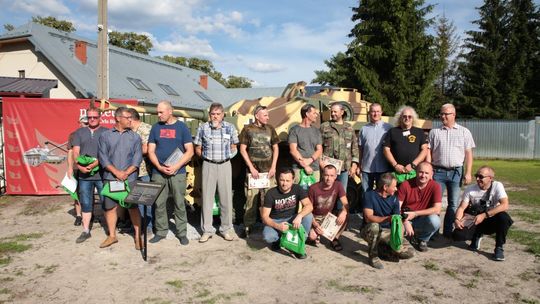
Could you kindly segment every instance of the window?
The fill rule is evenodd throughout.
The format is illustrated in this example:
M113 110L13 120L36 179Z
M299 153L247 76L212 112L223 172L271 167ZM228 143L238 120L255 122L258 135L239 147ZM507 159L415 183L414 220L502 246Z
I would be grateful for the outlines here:
M19 76L19 78L25 78L25 70L18 70Z
M175 96L179 96L179 95L171 86L164 84L158 83L159 87L162 89L169 95Z
M209 102L213 102L213 100L208 96L204 93L200 91L194 91L199 97L205 101Z
M139 90L152 91L142 80L134 78L127 77L127 80L134 86Z

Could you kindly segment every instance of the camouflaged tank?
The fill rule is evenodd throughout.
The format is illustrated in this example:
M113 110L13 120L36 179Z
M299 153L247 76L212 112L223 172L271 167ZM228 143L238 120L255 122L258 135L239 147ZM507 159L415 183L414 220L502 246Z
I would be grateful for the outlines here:
M244 125L254 122L253 111L257 105L262 105L267 107L269 114L269 124L274 127L281 141L280 146L280 158L278 162L279 166L291 164L287 142L288 130L293 126L301 122L300 109L307 104L313 104L320 112L320 121L314 125L318 127L321 123L330 119L330 108L332 104L338 102L343 105L346 113L345 121L351 124L356 131L369 121L368 112L371 103L362 99L360 94L356 89L344 88L322 88L317 92L311 95L306 92L306 82L289 83L280 97L262 97L255 99L244 99L225 107L225 120L235 125L239 134ZM194 157L192 164L188 169L186 200L191 204L200 204L201 190L201 160ZM173 112L175 116L184 118L194 135L199 124L209 119L207 110L197 110L176 108ZM245 165L239 153L232 159L234 187L241 193L245 171ZM350 182L347 191L351 201L355 201L359 194L358 188L359 178L355 184ZM128 106L134 108L141 113L155 114L155 107ZM431 129L431 121L425 120L417 120L414 125L425 130ZM394 117L383 116L381 120L394 124ZM109 104L113 109L119 104ZM236 203L240 199L235 198L235 205L240 203Z

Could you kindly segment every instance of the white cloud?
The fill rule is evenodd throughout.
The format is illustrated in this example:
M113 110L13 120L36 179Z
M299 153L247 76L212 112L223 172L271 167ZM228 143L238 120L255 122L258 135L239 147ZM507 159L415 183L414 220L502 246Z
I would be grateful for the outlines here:
M13 2L12 7L13 11L21 10L29 13L33 15L46 16L53 15L51 16L65 15L70 14L70 9L63 4L61 0L19 0Z
M206 58L212 60L216 59L218 57L210 44L207 40L201 39L191 36L189 37L175 36L170 40L162 40L160 41L150 33L143 33L149 36L154 46L152 53L175 55L190 57Z
M286 70L286 67L279 64L274 64L268 63L256 62L258 63L248 64L248 67L251 71L263 73L271 73L280 72Z

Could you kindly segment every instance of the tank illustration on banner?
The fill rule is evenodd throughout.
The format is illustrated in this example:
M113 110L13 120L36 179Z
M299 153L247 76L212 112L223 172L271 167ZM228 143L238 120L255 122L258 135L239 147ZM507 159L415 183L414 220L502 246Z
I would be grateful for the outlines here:
M55 164L59 164L65 161L68 158L64 155L57 155L52 151L56 149L62 149L58 146L49 142L45 142L45 145L51 145L55 147L50 150L47 146L43 147L39 146L32 148L28 150L23 153L23 158L25 163L33 167L39 166L44 163ZM64 147L66 144L63 144Z

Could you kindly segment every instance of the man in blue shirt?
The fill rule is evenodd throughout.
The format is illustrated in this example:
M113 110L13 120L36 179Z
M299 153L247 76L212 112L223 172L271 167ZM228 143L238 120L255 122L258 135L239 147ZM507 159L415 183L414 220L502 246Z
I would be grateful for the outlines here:
M209 113L210 121L199 126L196 136L194 140L196 154L203 159L202 172L202 226L203 234L199 240L202 243L206 242L215 232L213 225L213 207L215 198L216 186L219 194L219 201L221 220L220 232L225 240L230 241L234 240L234 233L230 230L233 228L232 221L232 172L230 159L237 153L238 135L236 128L230 123L223 121L224 115L224 111L223 106L219 103L213 103L209 109Z
M132 116L127 107L120 107L115 112L115 126L105 132L100 136L98 156L100 163L104 169L103 177L104 183L109 183L109 190L114 182L119 182L124 183L125 181L132 182L136 180L138 175L138 168L142 160L142 150L141 139L138 134L131 130L131 124ZM118 201L108 197L104 197L103 206L109 234L107 238L101 243L100 248L108 247L118 242L116 235L117 211ZM135 233L135 249L142 250L142 244L140 236L141 218L140 214L136 205L128 209Z
M394 194L397 189L397 182L395 177L390 173L383 173L377 181L377 186L376 190L368 191L365 196L364 215L364 219L365 223L360 233L361 237L368 243L368 252L370 265L375 268L380 269L384 268L378 256L390 254L402 259L407 259L412 257L414 252L410 246L405 247L405 240L400 252L393 252L389 246L390 236L390 226L392 215L400 214L400 207L398 198ZM384 250L386 252L379 252Z
M148 143L148 156L153 165L152 181L164 184L165 186L155 202L155 227L156 231L154 236L149 242L156 243L165 238L167 234L169 225L166 204L168 196L172 194L174 201L174 213L176 229L176 236L179 240L181 245L186 245L190 243L187 237L187 218L184 200L186 185L186 172L185 167L193 155L193 149L192 138L189 129L183 122L179 121L174 117L171 103L167 101L162 101L157 106L159 122L154 124L150 132ZM173 163L166 163L167 160L178 149L182 155Z

